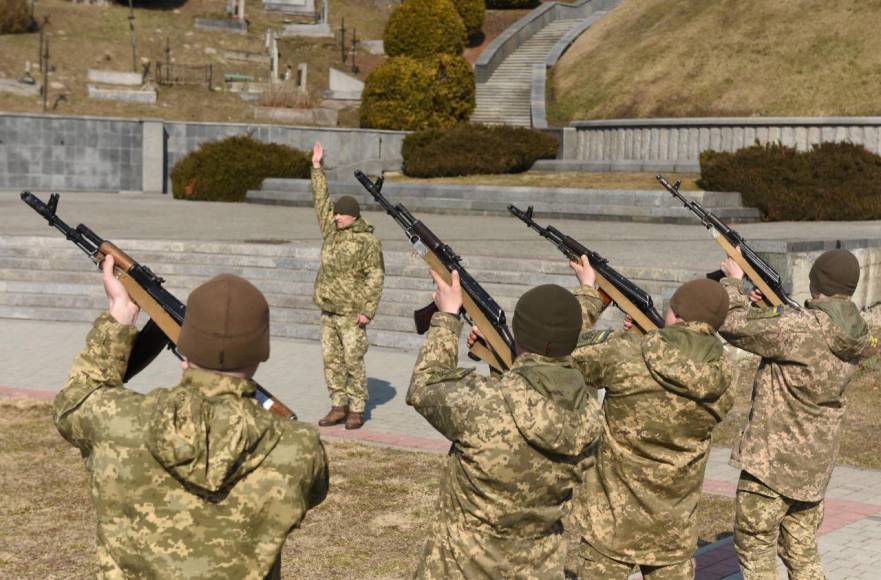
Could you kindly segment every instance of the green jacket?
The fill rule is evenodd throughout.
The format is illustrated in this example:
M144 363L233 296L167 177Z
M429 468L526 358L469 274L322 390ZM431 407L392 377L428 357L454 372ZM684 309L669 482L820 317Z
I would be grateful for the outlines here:
M696 512L714 428L732 407L733 395L729 390L732 369L723 355L722 345L710 326L702 323L688 323L640 335L630 332L604 333L596 343L579 345L572 356L588 384L606 389L603 404L604 431L594 467L586 471L584 487L580 490L574 512L586 540L599 551L616 560L645 565L667 565L688 560L697 546Z
M333 219L334 213L333 205L328 196L326 175L323 170L313 168L311 175L313 201L323 238L320 266L315 281L313 301L322 311L343 315L355 315L362 313L373 320L382 294L384 278L384 265L381 244L373 234L374 227L360 217L349 227L341 230L337 229Z
M874 353L877 342L853 302L844 296L808 301L804 309L781 307L770 309L752 307L741 281L727 278L722 281L729 294L730 311L720 333L731 345L763 357L754 384L749 420L732 452L732 465L743 469L780 494L799 501L818 501L823 498L838 454L841 424L845 409L845 387L860 362L868 355Z
M284 420L262 409L253 398L254 382L199 369L186 370L179 385L141 395L123 387L122 378L137 331L133 326L120 325L107 313L101 315L88 335L85 349L76 357L66 385L54 401L55 423L62 436L80 450L91 477L93 504L97 515L99 576L103 578L264 578L279 556L286 537L311 508L323 501L328 487L326 456L316 430L304 423Z
M500 377L484 377L457 367L458 342L462 324L454 315L436 313L416 364L406 400L453 444L442 477L436 518L416 575L421 578L562 578L565 555L561 521L581 474L581 462L591 453L600 429L597 406L569 357L551 358L533 354L518 355L511 370Z

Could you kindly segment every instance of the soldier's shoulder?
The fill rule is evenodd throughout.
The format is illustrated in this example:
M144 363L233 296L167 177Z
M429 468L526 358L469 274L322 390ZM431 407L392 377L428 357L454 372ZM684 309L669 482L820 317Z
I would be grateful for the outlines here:
M481 377L475 373L476 369L472 367L464 368L460 368L440 370L432 373L426 382L429 385L447 382L466 382L473 383L478 382Z
M783 305L769 306L771 307L758 306L752 305L747 312L747 319L751 320L770 319L780 318L783 317L787 310ZM790 313L797 315L798 310L794 309L790 309Z

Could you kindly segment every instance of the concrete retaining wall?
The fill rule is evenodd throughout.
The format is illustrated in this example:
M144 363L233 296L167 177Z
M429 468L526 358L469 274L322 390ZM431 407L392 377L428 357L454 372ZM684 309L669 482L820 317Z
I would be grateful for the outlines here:
M125 191L170 192L169 172L177 161L206 142L236 135L249 134L262 141L285 144L307 152L316 140L324 144L326 165L331 168L376 160L399 165L405 132L254 124L189 123L147 119L136 119L56 116L52 115L0 113L0 189L15 189L111 192Z
M581 121L569 123L577 131L577 144L566 159L590 162L610 163L624 170L638 170L643 166L655 169L699 170L699 153L707 150L734 151L758 142L763 143L777 142L804 150L817 143L846 141L863 145L873 153L881 153L881 117L824 117L812 118L750 117L744 118L640 119Z

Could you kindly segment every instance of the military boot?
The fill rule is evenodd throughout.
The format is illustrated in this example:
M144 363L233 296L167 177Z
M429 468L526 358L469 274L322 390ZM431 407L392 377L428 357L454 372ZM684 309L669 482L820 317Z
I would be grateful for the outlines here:
M349 412L345 424L345 429L350 430L356 429L360 429L364 424L364 412Z
M319 426L330 426L340 424L347 420L348 412L348 406L332 406L331 410L321 419L318 422Z

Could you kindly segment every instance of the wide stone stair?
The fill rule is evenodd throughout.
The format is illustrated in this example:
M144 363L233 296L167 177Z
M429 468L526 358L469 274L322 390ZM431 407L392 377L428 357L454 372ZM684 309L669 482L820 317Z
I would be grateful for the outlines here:
M542 64L557 42L571 29L579 23L582 19L564 19L551 22L527 40L504 60L495 70L487 81L476 85L476 107L469 121L476 123L517 125L529 127L532 123L530 109L532 68L533 64ZM595 12L594 18L601 16L605 12Z
M382 190L391 203L403 203L411 212L432 213L493 215L508 215L507 206L512 204L524 207L533 205L537 216L549 218L583 219L686 224L696 224L695 217L665 190L613 190L475 185L458 185L386 181ZM260 190L249 191L246 198L248 202L308 207L312 206L310 180L268 178L262 184ZM740 193L696 191L684 193L689 199L696 200L723 220L730 223L759 221L762 215L757 208L743 207ZM360 184L349 182L330 182L329 189L334 196L347 194L355 197L366 209L381 209Z
M312 340L319 339L319 313L311 300L314 277L319 264L319 246L292 243L276 244L191 241L116 240L117 245L166 280L165 287L184 302L190 290L218 273L229 272L248 278L264 292L271 306L271 332L275 336ZM0 318L90 322L106 308L106 300L97 270L81 251L58 237L0 236ZM415 351L424 340L415 333L412 317L413 310L429 304L433 286L426 273L425 263L412 252L385 252L386 275L383 296L378 313L367 332L372 345ZM505 310L510 320L517 300L522 293L537 284L554 283L573 288L574 276L563 261L469 256L462 263ZM638 268L620 268L621 272L652 294L660 312L663 297L682 282L698 276L699 272ZM600 326L620 327L621 314L610 308Z

